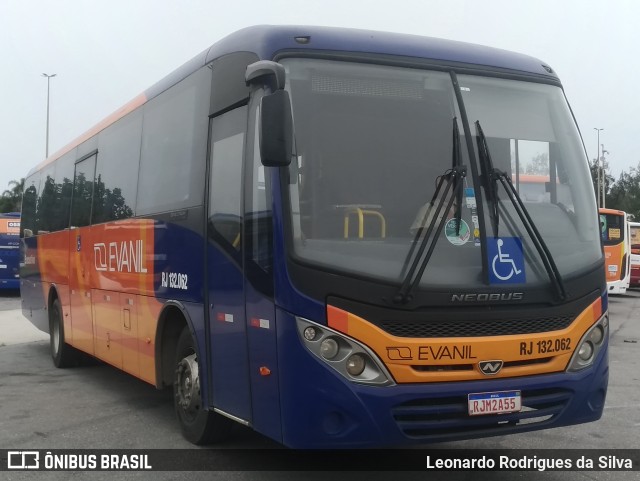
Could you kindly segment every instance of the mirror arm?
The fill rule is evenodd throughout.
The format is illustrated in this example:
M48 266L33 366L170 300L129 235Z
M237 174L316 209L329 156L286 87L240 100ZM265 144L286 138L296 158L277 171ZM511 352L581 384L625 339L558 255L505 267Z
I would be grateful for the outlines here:
M261 60L247 66L245 77L246 85L259 84L268 85L271 89L272 92L284 89L286 76L284 67L280 64L276 62L265 60Z

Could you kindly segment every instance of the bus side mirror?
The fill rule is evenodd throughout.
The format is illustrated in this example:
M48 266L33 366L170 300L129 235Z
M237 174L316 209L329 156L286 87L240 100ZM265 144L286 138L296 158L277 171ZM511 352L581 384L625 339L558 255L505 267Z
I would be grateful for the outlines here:
M277 90L273 93L265 96L261 99L261 116L259 136L261 158L263 165L275 167L287 166L291 163L292 149L292 120L291 105L289 95L286 90Z
M264 86L266 91L271 91L272 93L264 96L261 100L260 110L261 118L259 129L260 152L263 165L277 167L289 165L291 161L293 132L291 106L288 92L284 90L286 77L284 67L275 61L261 60L247 66L245 80L248 85L255 84Z

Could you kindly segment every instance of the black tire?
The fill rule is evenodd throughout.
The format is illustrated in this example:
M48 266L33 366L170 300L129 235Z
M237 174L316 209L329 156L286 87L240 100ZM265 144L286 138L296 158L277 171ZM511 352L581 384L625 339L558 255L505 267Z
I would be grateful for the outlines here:
M65 342L64 325L62 311L59 299L55 299L52 304L49 313L50 350L54 365L59 368L64 368L77 365L78 359L78 351Z
M231 420L211 410L204 410L200 389L198 361L193 339L187 326L185 327L179 337L176 349L174 380L173 386L175 411L184 436L187 440L197 445L209 444L223 441L228 437L232 424Z

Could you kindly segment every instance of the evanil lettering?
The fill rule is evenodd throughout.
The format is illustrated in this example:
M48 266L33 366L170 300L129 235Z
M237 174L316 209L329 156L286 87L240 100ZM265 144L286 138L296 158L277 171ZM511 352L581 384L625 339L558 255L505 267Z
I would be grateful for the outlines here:
M144 245L143 240L126 241L94 244L94 260L96 271L121 272L147 273L147 269L144 265Z

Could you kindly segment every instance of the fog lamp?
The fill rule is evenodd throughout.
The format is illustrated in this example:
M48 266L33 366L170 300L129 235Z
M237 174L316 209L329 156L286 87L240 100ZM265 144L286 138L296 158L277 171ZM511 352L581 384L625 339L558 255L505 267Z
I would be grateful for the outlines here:
M316 333L316 329L313 327L307 327L304 331L304 335L305 339L310 341L314 340L317 334Z

